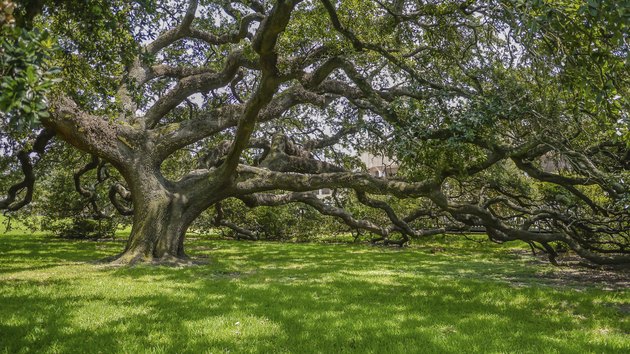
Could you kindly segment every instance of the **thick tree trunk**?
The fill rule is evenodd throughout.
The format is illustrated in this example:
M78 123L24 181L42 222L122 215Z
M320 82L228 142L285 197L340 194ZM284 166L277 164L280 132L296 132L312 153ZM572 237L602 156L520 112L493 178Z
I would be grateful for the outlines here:
M153 175L144 174L128 180L132 191L134 213L132 231L124 251L113 263L126 264L144 262L156 262L179 263L187 260L183 245L186 231L191 221L186 212L186 199L182 194L168 189L162 179Z

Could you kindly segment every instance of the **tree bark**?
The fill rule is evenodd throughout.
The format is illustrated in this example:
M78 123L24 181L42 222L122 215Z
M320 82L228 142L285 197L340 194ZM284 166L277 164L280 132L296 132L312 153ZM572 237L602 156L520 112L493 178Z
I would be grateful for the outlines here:
M185 262L187 258L183 245L186 231L192 219L186 213L186 198L183 194L178 192L165 181L156 171L155 173L140 173L128 179L132 195L133 209L134 209L132 230L125 249L114 262L120 264L131 264L141 262L157 262L178 263Z

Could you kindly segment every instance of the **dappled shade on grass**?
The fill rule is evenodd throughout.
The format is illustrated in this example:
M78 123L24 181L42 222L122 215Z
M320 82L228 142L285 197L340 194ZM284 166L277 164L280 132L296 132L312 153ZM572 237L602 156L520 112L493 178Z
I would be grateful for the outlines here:
M424 248L403 250L346 245L247 243L200 239L189 242L190 255L207 260L207 264L190 267L115 267L89 262L115 253L122 245L114 242L68 242L32 236L0 236L0 352L228 352L582 352L623 352L630 347L627 307L630 297L626 288L608 292L593 284L549 284L535 276L541 272L556 272L553 268L534 266L506 249L489 249L474 244L463 250L461 244L434 254Z

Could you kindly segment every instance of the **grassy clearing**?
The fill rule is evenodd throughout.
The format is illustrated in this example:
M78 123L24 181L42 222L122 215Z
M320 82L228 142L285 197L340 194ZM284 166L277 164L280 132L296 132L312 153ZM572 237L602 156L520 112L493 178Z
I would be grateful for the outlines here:
M19 235L30 234L33 232L27 226L23 224L19 221L14 218L7 217L0 212L0 236L5 235Z
M141 266L129 268L115 268L90 262L118 252L124 244L117 242L70 242L35 236L0 235L0 353L113 352L301 352L354 352L361 353L404 352L627 352L630 348L628 308L630 293L628 289L604 290L600 285L570 282L550 283L549 276L561 271L545 266L533 266L527 257L515 254L509 249L446 240L417 248L395 249L345 245L254 243L199 239L188 242L190 255L208 260L206 265L182 268Z

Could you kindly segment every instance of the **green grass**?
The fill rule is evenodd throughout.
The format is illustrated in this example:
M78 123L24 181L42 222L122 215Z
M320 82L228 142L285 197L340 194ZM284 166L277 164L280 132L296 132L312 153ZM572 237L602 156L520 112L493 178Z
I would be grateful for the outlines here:
M91 262L121 251L122 242L67 242L43 236L0 235L0 353L178 352L261 352L335 353L340 352L372 353L447 352L526 352L595 353L628 352L630 348L630 323L627 311L630 295L627 289L608 291L595 284L549 281L549 276L561 271L548 266L532 265L528 257L514 254L508 247L493 248L489 246L447 240L415 248L397 249L351 245L255 243L200 239L188 241L189 254L199 258L207 257L208 264L184 268L140 266L117 268Z
M28 234L32 233L30 229L25 225L18 220L14 218L10 218L6 216L0 210L0 237L3 235L21 235Z

